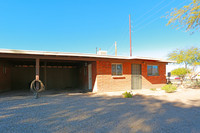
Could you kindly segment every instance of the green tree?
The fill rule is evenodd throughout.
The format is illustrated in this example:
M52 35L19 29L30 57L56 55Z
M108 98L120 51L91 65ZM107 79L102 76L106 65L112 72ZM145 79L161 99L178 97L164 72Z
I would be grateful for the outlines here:
M171 71L171 73L172 75L180 77L181 81L181 85L183 81L184 80L186 75L191 72L190 71L190 70L186 68L177 68L179 69L175 69Z
M192 47L188 49L179 49L175 50L168 54L168 58L169 60L173 60L177 62L179 64L184 64L186 69L188 66L189 65L193 66L198 65L200 65L200 48L194 47Z
M192 2L190 4L183 7L179 9L175 8L173 9L171 13L168 13L170 14L165 17L170 20L168 21L167 25L172 25L170 26L177 27L186 28L186 31L190 31L188 30L195 32L193 31L198 31L200 28L200 0L192 0Z
M200 48L195 47L191 47L191 48L185 50L186 55L187 59L189 65L194 65L192 66L200 65Z

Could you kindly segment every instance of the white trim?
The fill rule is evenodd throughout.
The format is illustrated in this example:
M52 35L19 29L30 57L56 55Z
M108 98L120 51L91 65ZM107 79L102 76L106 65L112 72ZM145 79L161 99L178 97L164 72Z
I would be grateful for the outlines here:
M154 58L146 57L139 57L135 56L131 57L119 56L103 55L91 54L73 53L59 52L55 52L39 51L24 50L20 50L4 49L0 49L0 54L14 54L31 55L44 55L61 56L68 56L81 57L85 57L102 58L119 59L126 59L128 60L135 59L152 60L158 61L160 62L175 63L176 61L167 60L163 59Z
M97 80L99 78L96 77L93 90L94 93L98 92L97 83L98 83Z

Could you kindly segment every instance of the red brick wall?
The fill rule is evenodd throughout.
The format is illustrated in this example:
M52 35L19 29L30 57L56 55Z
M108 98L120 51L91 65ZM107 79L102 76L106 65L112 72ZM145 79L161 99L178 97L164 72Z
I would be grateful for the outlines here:
M10 90L11 88L11 72L10 65L5 62L0 62L0 93L1 91ZM6 68L6 73L3 73L3 68L4 64Z
M112 61L97 61L97 84L98 92L102 92L117 91L121 91L130 90L131 88L131 76L129 72L130 72L130 63L126 62L127 63L123 63L123 76L119 77L114 77L112 76L112 72L111 67ZM117 63L121 63L119 62L114 62Z
M118 61L111 60L107 61L98 61L96 62L97 84L98 92L119 91L124 91L131 90L131 64L134 63L141 64L142 74L143 77L142 82L143 82L142 86L144 86L147 88L151 88L150 84L165 84L166 82L165 72L166 70L166 63L162 63L153 61L135 60L131 61ZM121 76L115 77L117 76L112 76L112 72L111 65L113 63L122 63L123 65L123 75ZM159 76L148 76L147 73L147 65L158 65L159 69ZM144 83L143 81L144 79Z
M142 76L150 82L150 83L155 84L165 84L166 82L166 64L164 63L157 63L149 62L145 62L142 66ZM158 65L159 75L160 76L148 76L147 73L147 65Z

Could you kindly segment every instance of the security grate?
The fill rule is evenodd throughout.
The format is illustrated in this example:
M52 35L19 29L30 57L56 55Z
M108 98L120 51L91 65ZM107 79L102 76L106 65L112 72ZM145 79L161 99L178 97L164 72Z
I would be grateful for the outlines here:
M141 64L132 64L132 68L131 71L132 69L131 83L131 88L134 89L142 89L142 81L141 68Z

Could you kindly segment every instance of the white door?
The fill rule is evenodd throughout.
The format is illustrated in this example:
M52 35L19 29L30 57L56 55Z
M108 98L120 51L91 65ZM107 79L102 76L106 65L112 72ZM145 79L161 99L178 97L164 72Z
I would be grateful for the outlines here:
M89 88L87 89L92 90L92 64L89 64L88 67L88 86Z

